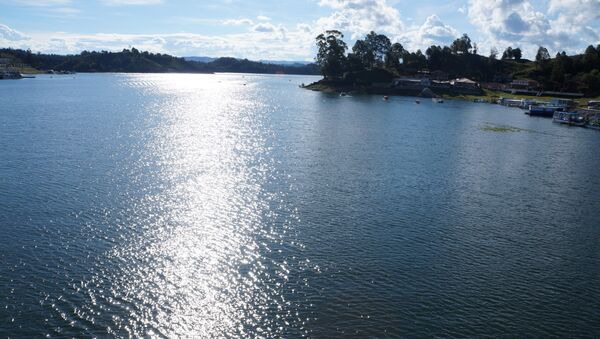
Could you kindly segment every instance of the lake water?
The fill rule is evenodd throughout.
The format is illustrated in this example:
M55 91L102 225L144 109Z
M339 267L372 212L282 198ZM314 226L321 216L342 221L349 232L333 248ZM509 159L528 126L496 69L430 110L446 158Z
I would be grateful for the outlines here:
M425 99L419 106L411 98L370 96L341 97L300 89L297 85L317 80L313 77L225 74L211 75L82 75L0 81L0 337L178 337L393 337L550 336L569 337L600 336L600 131L555 125L548 119L527 117L521 110L452 100L440 105ZM499 125L513 128L508 132L497 132Z

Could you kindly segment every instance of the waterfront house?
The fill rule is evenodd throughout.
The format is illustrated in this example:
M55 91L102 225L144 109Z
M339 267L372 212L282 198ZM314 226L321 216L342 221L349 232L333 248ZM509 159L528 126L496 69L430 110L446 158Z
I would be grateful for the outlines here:
M476 90L480 88L479 84L475 81L471 80L467 78L458 78L460 79L455 79L451 81L451 84L454 88L459 89Z
M593 101L588 101L587 105L588 107L588 109L600 109L600 101L596 100L591 100Z
M576 102L570 99L554 98L553 97L550 101L549 106L556 107L569 108L573 108L577 106Z
M431 86L431 80L427 78L415 77L401 77L393 79L393 86L400 89L422 89Z
M431 87L433 88L442 89L451 89L452 87L450 81L432 81Z
M540 86L538 82L534 80L524 79L514 79L510 84L510 88L513 90L522 90L533 91L538 90Z

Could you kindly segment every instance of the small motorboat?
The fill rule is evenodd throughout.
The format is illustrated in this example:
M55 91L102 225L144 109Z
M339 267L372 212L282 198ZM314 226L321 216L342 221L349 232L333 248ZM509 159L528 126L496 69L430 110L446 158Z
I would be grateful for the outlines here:
M587 122L583 116L577 112L569 112L555 111L553 118L553 122L573 126L586 127Z
M420 100L415 100L415 102L416 104L420 104Z
M386 94L386 96L383 96L383 100L385 101L389 100L389 98Z
M343 92L341 92L340 95L342 97L347 96L347 93Z

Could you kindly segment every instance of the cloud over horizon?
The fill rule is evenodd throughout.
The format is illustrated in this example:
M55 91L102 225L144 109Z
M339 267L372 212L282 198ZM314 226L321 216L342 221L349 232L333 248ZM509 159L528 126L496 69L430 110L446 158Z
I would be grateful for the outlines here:
M431 45L447 45L466 32L480 47L480 54L486 54L492 46L501 51L509 46L523 48L525 57L532 58L539 45L547 46L552 54L562 49L570 53L583 51L587 44L600 44L600 0L549 0L545 3L533 0L457 0L460 4L450 12L430 13L420 19L407 16L401 6L390 0L319 0L316 4L323 13L319 16L293 23L280 19L273 13L258 12L236 18L190 17L196 19L186 21L193 32L194 25L219 25L228 29L223 33L216 27L203 34L192 32L142 34L114 33L89 33L46 31L30 31L0 24L0 45L20 48L30 48L36 51L56 53L77 53L83 50L119 50L133 46L142 49L181 56L199 55L214 56L227 56L269 59L311 60L315 54L314 37L326 29L338 29L344 33L349 46L372 30L387 35L394 42L400 42L409 50L424 49ZM6 0L18 5L67 17L81 16L85 14L77 0ZM141 6L148 8L168 7L172 2L165 0L98 0L107 8L124 9ZM467 22L458 25L453 15L467 18Z

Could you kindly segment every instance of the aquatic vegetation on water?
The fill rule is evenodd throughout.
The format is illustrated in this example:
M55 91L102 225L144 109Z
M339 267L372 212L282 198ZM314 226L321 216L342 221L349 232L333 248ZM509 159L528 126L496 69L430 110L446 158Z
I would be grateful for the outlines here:
M494 125L488 124L486 125L481 127L482 130L492 132L517 132L526 131L523 129L511 126L501 125Z

